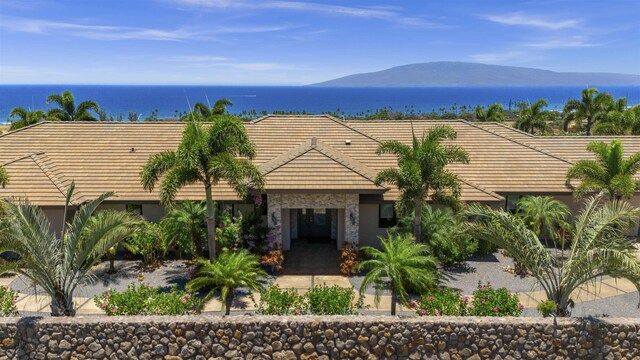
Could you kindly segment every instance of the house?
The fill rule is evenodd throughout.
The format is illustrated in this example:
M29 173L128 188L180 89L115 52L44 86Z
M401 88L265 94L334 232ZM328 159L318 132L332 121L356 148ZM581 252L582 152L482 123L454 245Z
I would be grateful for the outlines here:
M257 149L257 156L254 161L265 177L266 220L286 251L296 239L308 238L330 239L339 248L344 241L376 246L378 235L383 235L395 222L394 202L399 198L398 190L391 186L379 186L374 183L375 176L382 169L395 166L397 161L393 155L376 155L375 150L382 141L393 139L409 143L413 132L420 135L434 126L445 124L454 128L459 137L454 141L470 154L471 163L451 165L462 181L462 200L513 209L519 197L527 194L552 195L565 202L575 210L578 206L565 182L566 171L576 160L592 156L585 149L587 142L599 139L609 142L612 138L586 137L535 137L500 124L472 123L460 120L442 121L346 121L323 115L299 116L281 116L269 115L247 123L246 128ZM0 191L1 197L28 197L31 202L40 206L56 226L61 223L66 190L73 180L77 186L71 202L76 206L107 191L114 191L118 196L105 202L103 208L137 211L150 221L159 221L165 212L157 191L147 192L141 186L139 172L150 155L165 150L174 150L180 141L183 122L124 123L120 122L43 122L0 136L0 162L10 174L11 183ZM214 187L214 200L234 213L251 211L253 204L245 199L239 199L225 183ZM180 190L176 200L204 200L203 186L193 185ZM640 151L640 137L623 137L627 151ZM633 197L634 205L640 205L639 197Z

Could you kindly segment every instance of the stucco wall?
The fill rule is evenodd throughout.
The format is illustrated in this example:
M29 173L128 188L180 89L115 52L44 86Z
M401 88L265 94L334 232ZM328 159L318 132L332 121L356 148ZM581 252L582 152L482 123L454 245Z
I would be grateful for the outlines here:
M28 359L60 358L135 358L194 359L201 358L288 359L387 358L430 359L479 359L483 358L508 359L636 359L640 357L640 322L636 319L559 319L556 324L553 319L523 318L448 318L346 317L277 317L243 316L222 318L213 316L175 317L108 317L98 316L81 318L46 318L0 319L0 357Z
M42 209L45 215L48 219L50 223L53 230L58 234L62 231L64 218L64 207L43 207Z
M368 246L379 247L380 243L378 236L387 236L387 228L382 228L378 227L379 223L379 204L360 204L360 221L359 244L361 246Z

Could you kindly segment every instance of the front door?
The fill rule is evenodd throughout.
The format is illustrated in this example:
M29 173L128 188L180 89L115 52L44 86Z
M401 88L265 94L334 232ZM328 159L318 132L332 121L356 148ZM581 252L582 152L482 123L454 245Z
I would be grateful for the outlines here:
M298 238L305 239L316 242L331 242L331 217L328 209L298 209Z

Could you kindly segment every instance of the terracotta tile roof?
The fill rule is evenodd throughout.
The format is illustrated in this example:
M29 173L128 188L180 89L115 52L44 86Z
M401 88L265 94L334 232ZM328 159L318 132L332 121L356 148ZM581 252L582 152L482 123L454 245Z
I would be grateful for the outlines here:
M451 169L461 176L464 201L501 201L506 193L569 193L563 177L574 159L590 155L584 149L587 142L594 139L533 137L500 124L476 124L463 121L344 121L328 116L312 116L267 116L245 124L247 130L257 149L255 162L266 174L268 191L295 189L309 191L349 190L356 191L383 191L371 181L380 170L396 166L396 158L391 155L376 156L375 152L381 141L394 139L410 144L412 129L419 135L434 126L445 124L455 128L459 137L452 142L465 148L470 153L471 163L451 165ZM71 180L76 181L77 202L93 198L106 191L115 191L119 197L115 201L158 201L158 192L145 192L140 185L139 171L150 155L163 150L174 150L179 143L184 122L129 123L97 122L85 123L45 122L0 136L0 163L5 163L12 179L7 189L0 189L0 196L28 196L33 202L57 206L64 202L64 193ZM205 196L201 185L191 185L179 192L178 199L201 199ZM214 190L214 198L221 200L237 199L227 184L219 184ZM640 148L640 138L625 140L629 152ZM383 194L385 199L395 200L399 196L397 189L391 188Z

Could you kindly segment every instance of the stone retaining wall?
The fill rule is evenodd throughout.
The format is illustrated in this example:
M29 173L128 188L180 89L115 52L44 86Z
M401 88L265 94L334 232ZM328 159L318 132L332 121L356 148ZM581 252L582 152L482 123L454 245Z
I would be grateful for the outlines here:
M481 359L545 359L549 358L590 359L640 359L640 319L560 319L555 325L552 319L520 318L422 318L400 319L393 317L277 317L241 316L224 318L211 316L175 317L107 317L97 316L69 318L16 318L0 319L0 358L122 358L161 358L168 359L193 358L336 359L340 358Z

